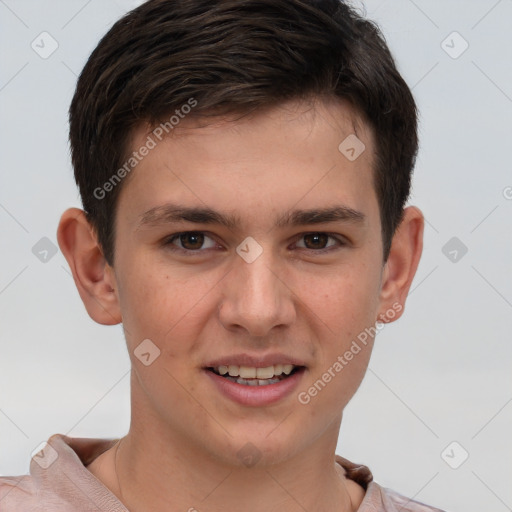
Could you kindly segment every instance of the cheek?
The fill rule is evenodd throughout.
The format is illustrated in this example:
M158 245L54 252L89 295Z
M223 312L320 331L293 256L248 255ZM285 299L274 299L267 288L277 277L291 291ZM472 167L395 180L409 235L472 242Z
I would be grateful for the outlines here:
M307 384L305 399L314 398L318 405L334 411L346 405L359 386L363 378L370 358L373 342L369 328L374 326L378 307L378 298L379 272L369 271L367 266L362 264L340 267L336 273L321 279L310 280L309 286L314 282L316 287L308 289L318 291L309 294L305 302L317 321L315 332L318 342L318 364L312 369Z
M339 267L335 272L325 275L307 278L297 278L302 280L302 290L301 299L307 306L322 322L326 329L339 336L343 339L358 333L358 330L363 329L374 322L378 304L378 273L370 270L364 265L347 265Z
M133 350L142 340L149 338L161 349L162 355L171 358L170 364L174 358L191 350L205 321L214 311L214 305L207 299L215 290L220 278L214 275L204 275L199 279L193 279L189 276L182 276L168 267L160 267L153 263L150 271L142 264L133 265L124 275L124 283L120 295L120 300L126 339Z

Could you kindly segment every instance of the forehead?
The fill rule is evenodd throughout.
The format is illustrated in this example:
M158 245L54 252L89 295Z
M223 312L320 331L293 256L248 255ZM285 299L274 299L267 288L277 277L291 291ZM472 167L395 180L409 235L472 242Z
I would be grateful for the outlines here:
M252 115L210 118L184 116L165 137L160 135L163 128L141 125L133 132L130 148L131 152L139 152L145 146L151 146L125 183L119 201L119 209L126 205L138 217L130 219L137 223L146 211L171 201L196 206L206 206L215 210L243 211L261 219L266 211L272 211L276 219L295 204L312 208L320 206L319 202L345 200L346 206L356 211L361 209L364 202L376 200L373 184L374 143L372 132L348 103L337 101L317 101L313 102L290 102Z

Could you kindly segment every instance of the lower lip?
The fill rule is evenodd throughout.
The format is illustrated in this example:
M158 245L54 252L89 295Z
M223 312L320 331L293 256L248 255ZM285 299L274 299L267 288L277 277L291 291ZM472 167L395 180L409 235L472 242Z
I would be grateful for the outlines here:
M212 380L219 390L227 397L240 404L250 406L263 406L275 403L287 396L297 387L305 371L303 367L290 376L277 383L257 386L253 386L236 383L209 370L204 370Z

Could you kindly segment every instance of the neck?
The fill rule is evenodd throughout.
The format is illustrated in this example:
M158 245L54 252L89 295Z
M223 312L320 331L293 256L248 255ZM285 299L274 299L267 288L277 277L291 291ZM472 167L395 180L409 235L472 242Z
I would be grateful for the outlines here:
M306 510L335 510L341 512L351 512L357 510L364 496L364 490L356 483L346 478L344 469L335 462L335 451L341 423L341 415L333 420L326 430L309 445L301 448L294 441L288 453L282 453L278 459L262 453L259 463L247 467L236 457L222 456L233 447L213 448L215 439L210 442L206 431L203 439L198 440L187 432L172 428L141 403L132 394L132 418L129 432L119 443L99 457L89 468L119 499L132 512L141 512L149 510L156 512L201 511L218 512L243 508L245 512L259 512L264 509L273 512L302 512ZM283 442L281 438L280 445L270 445L269 451L280 451Z
M131 431L123 438L121 449L117 454L116 475L118 480L116 494L131 512L140 512L148 510L170 512L204 510L215 512L240 509L242 503L245 512L258 512L262 510L286 512L309 510L334 510L346 512L356 511L365 492L358 485L345 478L343 468L334 462L334 458L330 453L322 454L313 445L311 451L275 466L259 468L225 467L206 457L201 458L178 443L165 446L140 432Z

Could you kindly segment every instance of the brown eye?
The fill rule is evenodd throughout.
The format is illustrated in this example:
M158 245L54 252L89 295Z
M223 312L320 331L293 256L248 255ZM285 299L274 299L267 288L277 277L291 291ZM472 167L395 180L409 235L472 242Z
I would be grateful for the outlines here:
M306 248L311 249L324 249L330 237L323 233L311 233L313 234L308 234L304 236Z
M335 236L331 235L327 233L318 232L304 234L299 240L299 242L304 240L303 245L297 245L299 248L319 253L330 252L336 248L336 246L340 247L345 245L345 242L341 239ZM333 240L335 242L329 244L329 240Z
M209 249L215 247L215 242L208 236L201 232L183 232L170 236L164 241L164 245L173 250L192 253L200 253L205 252L204 249Z
M201 248L204 242L204 235L201 233L186 233L179 236L179 238L183 248L189 250L196 250Z

